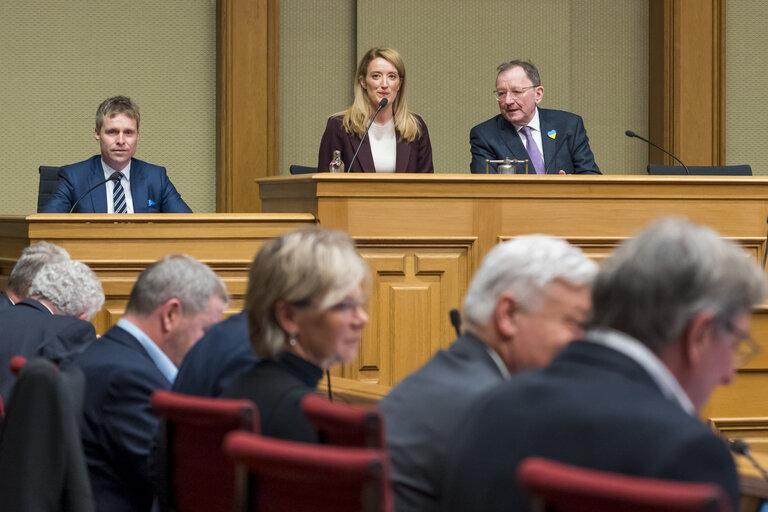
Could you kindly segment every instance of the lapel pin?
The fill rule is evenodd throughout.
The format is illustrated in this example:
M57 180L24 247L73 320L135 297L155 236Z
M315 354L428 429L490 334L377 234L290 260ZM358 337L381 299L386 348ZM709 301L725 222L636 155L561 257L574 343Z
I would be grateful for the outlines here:
M149 199L147 205L148 207L155 206L155 202L151 199Z
M556 130L551 130L547 132L547 134L551 139L555 140L557 135L557 134Z

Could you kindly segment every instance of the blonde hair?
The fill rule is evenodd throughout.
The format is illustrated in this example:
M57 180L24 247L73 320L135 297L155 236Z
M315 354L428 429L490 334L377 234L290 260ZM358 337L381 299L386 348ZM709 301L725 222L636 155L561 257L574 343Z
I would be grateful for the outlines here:
M406 77L404 63L399 53L395 49L377 47L369 50L362 58L358 66L353 85L354 93L354 100L352 106L336 115L343 116L342 125L347 133L355 133L359 138L363 136L370 118L370 102L365 90L360 82L365 79L370 63L377 58L381 58L392 64L396 69L400 78L400 87L397 95L392 105L395 129L401 139L411 142L422 134L421 124L414 114L410 113L407 106L406 93Z
M344 232L327 230L318 226L314 226L280 236L265 243L256 255L250 268L245 307L249 326L249 338L254 351L261 359L276 359L285 347L287 336L277 321L274 310L277 302L282 301L297 305L314 304L320 312L324 312L362 284L366 294L370 290L371 275L367 263L356 253L354 240Z

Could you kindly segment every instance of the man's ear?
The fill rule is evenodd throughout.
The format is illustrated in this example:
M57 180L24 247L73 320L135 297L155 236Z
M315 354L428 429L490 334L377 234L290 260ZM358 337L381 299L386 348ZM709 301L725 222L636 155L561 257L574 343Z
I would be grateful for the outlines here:
M505 339L512 338L518 332L517 317L516 313L519 311L519 306L510 292L502 292L497 300L493 313L494 323L501 337Z
M715 314L711 312L705 311L697 314L691 319L683 331L681 338L682 355L685 362L695 365L700 361L706 350L712 343L716 327Z
M296 308L289 302L280 300L275 303L274 310L274 314L277 322L283 330L290 335L295 335L299 329L296 320Z
M161 306L161 313L160 311L162 331L165 333L172 331L176 326L179 320L183 314L180 299L173 297Z

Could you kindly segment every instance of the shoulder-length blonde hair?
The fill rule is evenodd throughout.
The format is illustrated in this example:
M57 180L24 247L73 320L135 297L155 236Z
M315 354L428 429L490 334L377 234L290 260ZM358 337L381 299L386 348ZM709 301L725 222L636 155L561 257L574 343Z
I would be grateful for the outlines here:
M354 79L354 100L352 106L337 115L343 116L342 124L347 133L353 133L362 138L370 118L370 106L369 99L360 82L366 77L370 63L377 58L382 58L392 64L396 69L400 78L400 87L392 106L394 118L395 129L401 138L411 142L422 134L421 125L416 117L408 110L406 96L406 75L403 61L399 53L394 49L377 47L369 50L362 58L358 66Z

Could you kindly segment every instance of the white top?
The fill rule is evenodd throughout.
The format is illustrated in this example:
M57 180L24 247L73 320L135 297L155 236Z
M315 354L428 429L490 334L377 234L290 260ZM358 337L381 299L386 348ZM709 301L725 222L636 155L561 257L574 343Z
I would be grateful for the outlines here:
M390 173L395 172L396 166L396 136L394 126L394 120L391 119L383 125L378 125L374 122L371 126L368 135L374 162L375 171L381 173Z
M540 121L538 113L538 108L536 108L535 114L531 121L528 125L531 129L531 134L538 147L539 152L542 156L543 161L543 156L542 135L540 127ZM528 150L525 134L522 133L522 127L514 126L518 134L523 143L524 147Z
M126 203L127 213L134 213L130 184L130 175L131 161L129 161L127 166L121 171L124 175L121 181L124 190ZM113 195L114 191L114 181L111 180L106 183L105 187L107 196L107 213L111 214L114 213ZM104 173L104 179L107 180L116 171L109 166L101 159L102 166Z
M615 330L602 328L589 331L586 337L588 341L606 346L628 357L641 366L657 385L665 397L678 403L684 411L691 415L695 415L695 408L692 402L675 377L658 357L645 345L629 335Z

